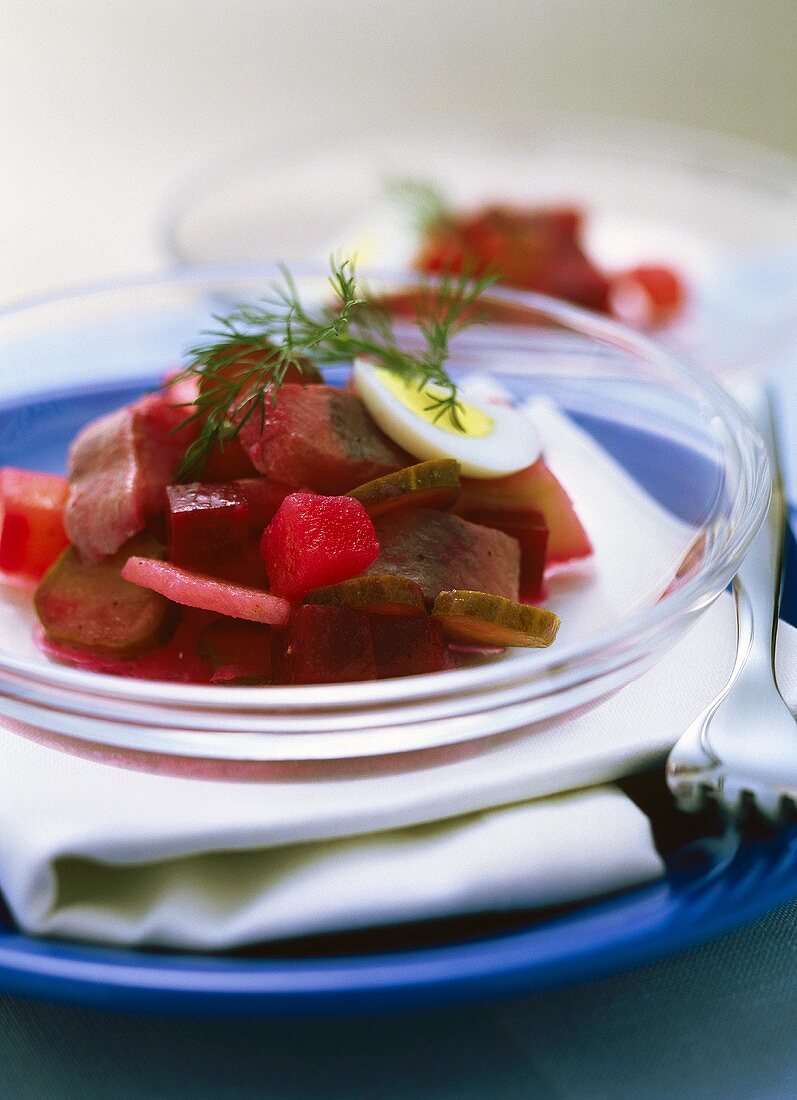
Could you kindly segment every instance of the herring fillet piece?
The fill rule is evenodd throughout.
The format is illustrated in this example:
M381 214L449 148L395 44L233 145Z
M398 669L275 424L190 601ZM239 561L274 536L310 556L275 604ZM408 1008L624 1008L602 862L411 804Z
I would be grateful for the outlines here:
M92 422L81 431L70 447L68 467L69 493L65 511L65 527L70 541L87 561L96 562L114 553L130 538L144 529L149 515L159 512L165 507L164 493L196 430L193 426L182 427L188 412L165 394L150 394L132 404Z

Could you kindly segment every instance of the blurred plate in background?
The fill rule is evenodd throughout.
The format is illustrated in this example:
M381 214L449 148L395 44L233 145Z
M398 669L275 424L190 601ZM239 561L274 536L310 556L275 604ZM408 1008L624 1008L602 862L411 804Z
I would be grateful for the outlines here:
M387 192L392 181L410 179L435 183L455 207L471 208L487 201L527 204L574 202L587 211L587 251L607 271L643 263L663 263L680 271L689 286L690 300L684 315L656 335L676 351L713 372L737 371L766 366L797 341L797 161L757 146L711 133L631 120L571 116L532 118L524 144L496 133L453 127L399 134L370 129L351 141L314 145L311 137L294 134L211 165L170 207L163 229L170 258L182 263L253 260L322 261L335 249L358 250L361 267L399 268L411 264L416 242L409 210Z

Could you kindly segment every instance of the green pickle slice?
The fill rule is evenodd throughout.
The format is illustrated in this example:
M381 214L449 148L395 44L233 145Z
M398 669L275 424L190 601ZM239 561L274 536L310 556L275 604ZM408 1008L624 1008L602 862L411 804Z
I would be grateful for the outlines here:
M475 591L455 590L441 592L435 600L432 615L440 622L444 635L449 642L479 646L545 648L555 640L560 623L559 617L549 610L512 601L503 597Z
M360 501L372 517L377 517L396 510L409 507L444 509L450 508L458 499L460 490L460 464L453 458L427 461L407 467L364 484L350 491L348 495Z
M411 579L392 574L359 576L337 584L312 591L305 599L304 603L348 607L359 610L386 615L408 616L425 614L426 606L422 590L419 584Z
M131 539L115 554L96 564L83 562L74 546L64 550L42 579L35 593L35 608L48 638L63 645L120 657L140 656L166 643L177 621L177 607L161 595L125 581L120 574L128 558L133 555L161 559L165 557L163 547L148 534L140 534Z

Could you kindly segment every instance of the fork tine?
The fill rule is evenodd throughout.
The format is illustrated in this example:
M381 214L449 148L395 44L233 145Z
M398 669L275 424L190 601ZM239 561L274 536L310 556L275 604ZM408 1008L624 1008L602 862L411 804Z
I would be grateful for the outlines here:
M783 819L782 798L781 794L776 790L762 787L758 787L754 792L750 792L752 802L759 814L772 824L780 825Z
M700 812L705 806L709 792L706 784L691 780L681 779L672 791L678 807L685 812L694 813Z

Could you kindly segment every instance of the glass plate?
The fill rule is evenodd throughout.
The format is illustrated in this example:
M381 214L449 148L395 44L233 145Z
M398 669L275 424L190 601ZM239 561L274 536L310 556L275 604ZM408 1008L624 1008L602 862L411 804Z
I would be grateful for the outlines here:
M547 453L571 490L581 481L576 501L596 545L593 574L552 584L549 603L563 615L562 638L548 650L515 650L473 668L375 683L290 687L217 687L126 679L73 669L47 661L32 642L33 613L30 594L6 589L0 602L0 712L61 736L125 751L185 761L193 757L245 766L267 761L350 758L420 750L487 737L594 702L653 665L727 585L764 513L770 478L761 443L731 399L660 349L607 321L544 299L496 291L491 298L537 325L491 324L470 329L455 341L450 364L465 386L487 368L521 400L549 399L606 453L603 476L595 480L598 467L550 437ZM172 367L220 307L265 294L276 271L264 267L231 273L199 271L31 304L0 315L0 463L62 470L68 443L83 423L124 403ZM299 290L308 301L327 287L325 275L297 272ZM653 515L643 543L633 541L640 496ZM379 284L386 288L407 286L401 278L384 276ZM618 542L615 529L619 523L628 533Z
M0 988L11 993L103 1007L207 1014L309 1015L405 1008L531 991L584 980L647 961L729 930L791 896L797 888L797 834L791 831L735 853L709 851L693 871L673 872L663 881L557 915L514 916L512 927L490 933L483 925L442 942L439 928L434 947L421 929L413 946L379 946L362 937L333 939L325 945L230 955L203 955L104 948L32 938L0 920ZM76 425L112 403L125 400L163 369L165 353L179 354L184 332L191 336L219 301L220 285L226 295L269 273L245 276L198 273L159 283L141 283L32 305L0 317L0 358L4 359L0 459L50 469L61 469L65 444ZM671 464L651 461L635 467L649 492L666 503L673 481ZM632 434L625 436L626 463L649 451L650 434ZM603 442L620 439L617 419L599 416L593 430L610 430ZM784 605L784 616L795 622L793 559ZM684 454L671 447L668 455L694 471L694 452L688 441ZM698 382L712 401L721 396Z
M457 206L468 207L492 200L526 203L572 201L587 209L589 253L610 270L645 262L669 263L684 274L691 292L686 314L655 336L695 363L716 373L763 367L797 341L797 163L790 158L720 134L621 118L530 115L523 140L453 124L442 130L387 133L374 127L347 143L321 144L294 134L216 161L184 188L165 213L162 237L169 255L178 262L198 263L281 259L324 261L333 248L358 248L361 262L383 267L407 267L414 252L414 233L401 209L386 199L386 184L407 178L436 182Z

